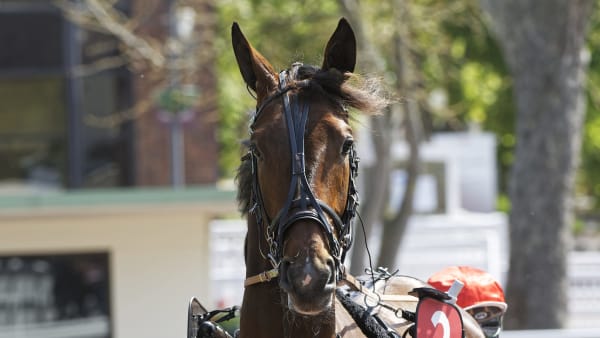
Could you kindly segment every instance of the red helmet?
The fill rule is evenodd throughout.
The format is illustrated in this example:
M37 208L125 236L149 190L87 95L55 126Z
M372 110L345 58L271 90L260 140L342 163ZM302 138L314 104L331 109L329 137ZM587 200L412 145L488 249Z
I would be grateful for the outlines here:
M472 267L464 266L453 266L444 269L436 273L429 278L428 283L435 288L446 293L456 278L465 285L457 297L457 305L467 310L476 307L490 306L499 308L503 313L506 311L507 305L505 301L503 289L495 279L489 273Z

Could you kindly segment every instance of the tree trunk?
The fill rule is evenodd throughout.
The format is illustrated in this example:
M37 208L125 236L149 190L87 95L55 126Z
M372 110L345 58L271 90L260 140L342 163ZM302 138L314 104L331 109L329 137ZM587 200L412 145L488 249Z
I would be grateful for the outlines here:
M409 147L409 155L406 169L407 181L400 208L392 217L383 221L383 229L381 246L376 266L387 267L395 270L398 264L397 260L399 249L413 209L413 202L417 181L420 171L420 162L419 147L422 136L421 114L419 105L417 101L417 85L418 71L417 66L414 62L408 47L410 43L410 34L407 25L410 21L410 10L406 0L396 0L394 3L396 30L394 41L394 53L393 68L397 78L396 89L405 99L401 107L403 111L403 125L405 133L405 140Z
M418 147L421 137L421 123L419 106L416 99L416 66L413 62L407 47L410 33L406 26L409 21L409 6L405 0L395 0L394 4L396 17L396 35L393 42L395 55L391 68L397 76L396 88L398 95L406 99L400 110L404 115L404 124L406 140L409 145L409 154L407 172L407 185L401 206L395 214L386 219L385 215L392 163L390 157L390 149L392 145L392 134L399 131L391 122L391 115L396 112L391 106L383 116L371 116L373 139L377 161L375 166L367 170L365 202L361 208L366 236L363 236L361 229L357 227L350 273L361 274L365 263L365 237L369 238L373 225L382 223L383 235L376 265L395 269L397 264L396 259L409 217L412 213L413 198L420 165ZM386 67L376 61L383 60L382 54L365 34L361 17L360 4L355 0L339 0L344 15L348 17L356 29L359 48L366 71L383 74Z
M375 152L376 164L363 170L364 194L361 194L361 220L363 224L355 223L355 239L350 268L350 272L355 275L362 274L367 263L366 239L370 237L374 224L381 221L386 205L387 200L391 166L390 151L391 142L388 128L387 127L390 113L388 110L385 115L371 116L372 138ZM364 227L364 234L362 227Z
M508 314L505 323L508 329L524 329L559 328L564 326L567 308L566 291L567 286L566 263L572 218L571 196L580 147L582 122L585 110L583 91L586 63L582 59L585 30L591 10L592 0L548 0L542 1L520 0L482 0L483 7L489 14L513 77L517 114L515 159L511 174L509 192L512 204L510 216L510 266L507 287Z
M406 185L402 202L398 211L389 219L383 219L383 230L381 242L381 246L376 266L387 267L392 271L398 268L398 255L408 222L413 210L413 203L416 187L417 179L420 172L421 162L419 153L419 136L420 124L416 102L407 102L405 107L404 126L406 133L406 141L409 146L409 156L406 169L407 175Z
M375 149L376 166L368 168L362 168L361 174L365 189L361 196L361 205L360 212L363 224L356 222L354 248L351 259L350 268L350 273L357 275L364 273L366 261L366 240L370 235L374 224L380 221L386 205L387 188L389 184L390 169L391 165L390 153L391 141L389 123L389 108L383 115L371 116L372 138ZM355 30L358 44L359 64L363 72L381 74L385 71L384 66L377 61L383 59L380 52L374 45L364 31L359 2L355 0L338 0L343 13L348 18Z

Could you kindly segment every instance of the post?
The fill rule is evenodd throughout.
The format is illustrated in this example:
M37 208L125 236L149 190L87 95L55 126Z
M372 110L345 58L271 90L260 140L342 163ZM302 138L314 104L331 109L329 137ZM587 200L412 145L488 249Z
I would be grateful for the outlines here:
M82 187L84 178L83 175L83 144L81 116L82 98L82 80L78 75L74 74L73 69L81 63L81 52L80 43L78 38L79 30L75 24L64 18L63 25L63 52L65 60L66 95L67 109L67 143L68 147L67 164L67 187L71 189Z
M171 181L174 189L181 189L185 184L185 176L184 153L183 154L184 144L183 131L181 121L175 116L173 116L170 122L171 142Z
M171 184L174 189L181 189L185 184L185 178L184 163L185 159L183 150L184 144L184 137L181 122L177 115L181 112L171 112L170 125L171 167ZM169 19L168 23L169 35L167 45L170 45L168 64L169 87L174 88L180 87L180 75L178 70L175 66L178 56L174 47L174 42L179 40L177 32L177 0L169 0Z

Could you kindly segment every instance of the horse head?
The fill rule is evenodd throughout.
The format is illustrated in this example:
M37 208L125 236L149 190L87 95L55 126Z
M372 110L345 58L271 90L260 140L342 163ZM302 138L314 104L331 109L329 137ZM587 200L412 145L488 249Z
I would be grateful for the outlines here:
M294 63L291 68L277 74L265 57L253 48L235 23L232 29L232 39L235 55L242 75L248 87L256 93L257 109L252 121L248 159L251 163L252 179L250 208L261 234L259 250L264 259L272 261L279 273L279 286L286 296L285 305L291 310L304 315L315 315L330 309L333 303L334 290L343 268L343 258L351 242L350 222L354 215L357 199L354 181L357 164L347 106L355 107L366 106L360 91L347 85L355 66L356 54L356 43L353 31L346 20L342 19L326 46L322 66L317 67ZM246 255L257 255L257 251Z

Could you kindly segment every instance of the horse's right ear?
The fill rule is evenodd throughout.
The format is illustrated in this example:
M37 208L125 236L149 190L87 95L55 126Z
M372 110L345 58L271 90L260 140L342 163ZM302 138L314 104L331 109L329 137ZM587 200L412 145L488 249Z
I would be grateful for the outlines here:
M335 68L342 73L347 72L353 72L356 64L356 40L355 35L350 25L346 19L340 19L337 27L326 46L324 54L324 58L322 66L322 70L328 70L331 68Z
M243 34L238 24L235 21L232 26L232 43L237 62L242 75L245 82L253 91L257 93L259 99L266 96L272 90L277 87L278 77L270 63L257 51L252 47Z

